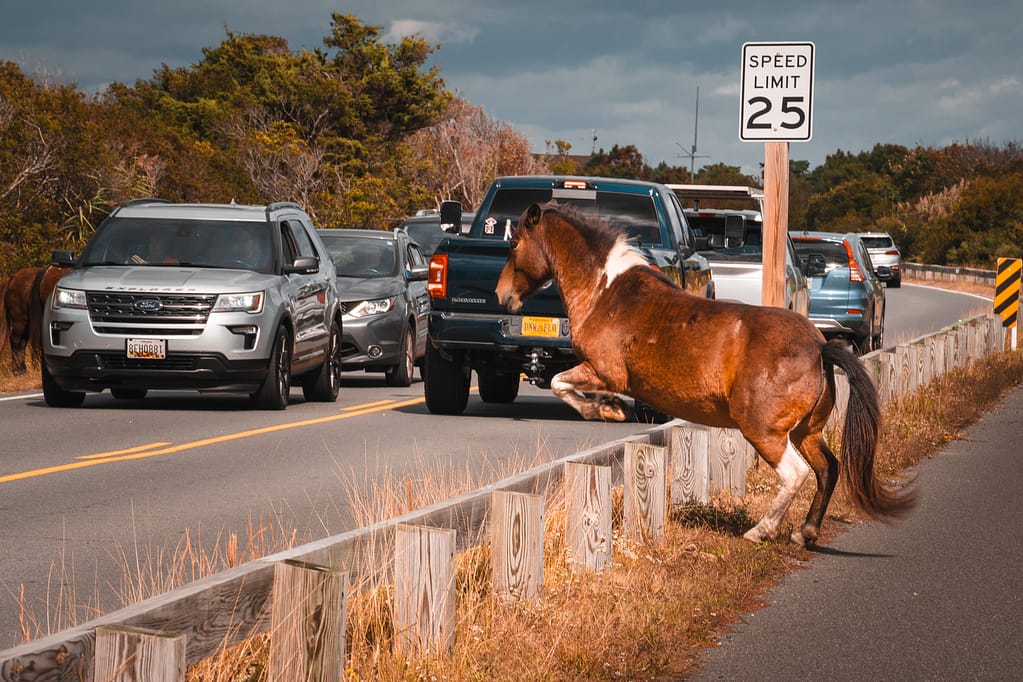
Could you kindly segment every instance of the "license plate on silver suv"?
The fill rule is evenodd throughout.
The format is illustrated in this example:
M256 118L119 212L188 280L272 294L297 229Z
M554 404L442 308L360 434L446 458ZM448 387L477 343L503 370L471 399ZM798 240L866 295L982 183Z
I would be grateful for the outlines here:
M146 339L128 338L126 347L128 359L152 359L161 360L166 358L166 340L162 339Z

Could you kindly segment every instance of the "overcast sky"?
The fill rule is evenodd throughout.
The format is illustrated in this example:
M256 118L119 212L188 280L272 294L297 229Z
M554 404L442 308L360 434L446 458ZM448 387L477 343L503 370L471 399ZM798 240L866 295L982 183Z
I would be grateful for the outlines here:
M940 147L951 143L981 140L999 146L1023 139L1023 41L1020 0L832 0L768 2L633 0L373 0L5 0L0 27L0 59L17 62L30 75L77 83L81 90L94 93L110 83L149 79L160 65L185 66L201 61L203 48L221 44L226 32L278 35L288 40L292 50L321 48L333 12L354 14L366 23L382 26L388 38L418 32L439 48L432 58L449 88L526 135L537 153L544 150L546 140L566 140L574 153L634 144L652 166L662 161L687 167L697 126L695 167L716 163L740 166L744 172L759 176L765 144L739 140L743 43L811 41L815 46L811 142L792 142L789 158L807 160L813 169L838 149L855 153L883 143Z

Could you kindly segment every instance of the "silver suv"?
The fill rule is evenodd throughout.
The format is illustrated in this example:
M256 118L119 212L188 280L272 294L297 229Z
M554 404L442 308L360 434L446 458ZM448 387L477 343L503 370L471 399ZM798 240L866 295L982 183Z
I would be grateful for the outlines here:
M901 252L894 242L893 238L887 233L875 232L859 233L861 240L867 248L875 270L883 265L891 269L891 275L885 274L883 280L889 288L901 288Z
M77 260L67 251L54 252L53 263L74 269L59 282L47 304L44 319L42 382L46 404L65 407L82 405L85 393L109 389L115 398L142 399L151 388L248 393L260 408L281 410L287 407L292 379L301 384L306 400L334 402L340 387L342 319L338 298L335 268L308 215L297 204L280 202L264 206L225 204L178 204L143 198L121 205L102 223Z

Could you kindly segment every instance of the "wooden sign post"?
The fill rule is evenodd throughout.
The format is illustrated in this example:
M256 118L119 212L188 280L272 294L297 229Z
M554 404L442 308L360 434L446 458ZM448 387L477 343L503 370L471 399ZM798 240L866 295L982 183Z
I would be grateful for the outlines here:
M740 138L745 141L765 141L763 242L762 305L785 306L785 253L787 249L789 179L789 141L809 141L812 136L812 113L814 46L812 42L744 43L742 50L742 73L740 119Z

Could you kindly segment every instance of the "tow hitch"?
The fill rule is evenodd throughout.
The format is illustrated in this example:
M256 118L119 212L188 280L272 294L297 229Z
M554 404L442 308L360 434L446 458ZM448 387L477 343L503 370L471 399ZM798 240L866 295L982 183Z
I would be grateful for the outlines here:
M551 358L550 353L541 348L534 348L530 353L528 362L524 363L524 367L529 383L535 386L540 385L545 383L542 373L545 367L541 360Z

